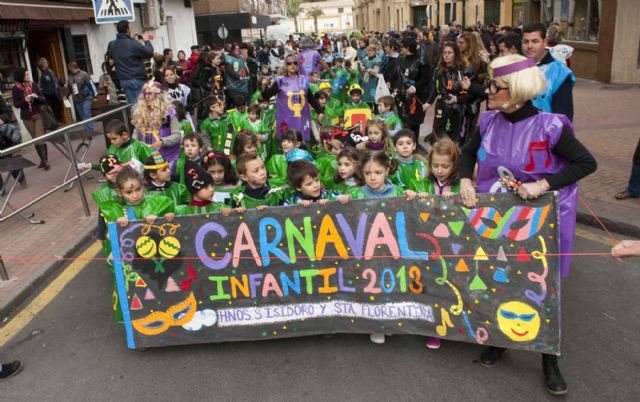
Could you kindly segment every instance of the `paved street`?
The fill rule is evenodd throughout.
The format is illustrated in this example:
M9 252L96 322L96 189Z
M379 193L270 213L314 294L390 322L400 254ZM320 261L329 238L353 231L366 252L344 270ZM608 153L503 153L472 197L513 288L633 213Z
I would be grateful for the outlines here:
M481 348L469 344L448 342L438 351L426 350L423 336L393 336L383 345L373 345L366 335L337 335L331 338L311 337L280 340L173 347L140 351L126 349L123 328L111 319L111 275L99 261L89 263L56 297L2 348L0 360L20 358L25 366L23 373L1 384L0 399L4 401L49 401L254 400L489 400L502 401L525 400L554 400L544 390L539 356L531 353L509 351L498 366L488 370L477 363ZM640 344L636 341L640 328L640 317L635 300L640 283L640 259L618 262L608 257L576 257L573 262L572 275L563 283L562 346L565 356L559 361L570 388L567 399L576 401L637 400L640 390L637 375L640 370ZM575 252L600 252L610 250L601 231L579 225ZM41 294L53 294L48 286ZM0 333L4 340L8 325Z

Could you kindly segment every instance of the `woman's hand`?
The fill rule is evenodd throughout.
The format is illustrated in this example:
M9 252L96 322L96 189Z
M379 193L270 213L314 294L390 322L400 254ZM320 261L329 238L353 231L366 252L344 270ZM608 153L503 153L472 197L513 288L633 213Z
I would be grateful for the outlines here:
M519 196L526 200L529 199L535 199L539 197L550 188L548 184L545 179L534 182L528 183L524 183L518 187L517 191Z
M614 246L611 250L611 256L619 260L632 256L640 256L640 241L636 240L623 240Z
M424 112L425 112L432 106L428 103L424 103L422 106Z
M476 205L476 191L471 179L465 178L460 180L460 194L464 205L469 208L474 208Z
M153 149L156 150L160 150L161 146L162 148L162 143L161 141L157 141L152 144L148 145Z

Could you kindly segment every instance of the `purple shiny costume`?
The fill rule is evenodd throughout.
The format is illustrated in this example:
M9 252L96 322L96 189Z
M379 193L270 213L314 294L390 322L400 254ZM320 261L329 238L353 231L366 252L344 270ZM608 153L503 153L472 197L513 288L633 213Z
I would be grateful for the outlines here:
M311 131L309 101L307 97L309 82L307 78L303 76L292 77L286 76L280 76L275 79L279 89L276 100L277 132L277 138L280 139L283 133L290 129L300 130L305 142L309 141L311 137Z
M299 74L308 77L310 76L312 72L320 72L320 64L319 62L321 58L320 54L316 50L310 49L301 52L298 57L299 61Z
M505 119L501 113L496 111L487 111L480 116L480 134L482 139L480 147L477 153L478 169L477 187L479 193L498 192L507 191L499 183L500 177L506 174L524 183L542 179L565 168L569 163L553 154L552 150L560 137L564 126L572 127L571 122L563 115L542 112L519 122L512 123ZM559 190L558 202L559 206L559 219L560 253L571 253L575 229L578 186L574 183ZM568 276L570 267L570 256L560 256L560 273L563 278Z
M137 134L137 139L149 145L153 144L158 140L171 135L171 120L176 118L175 110L171 107L167 108L167 113L161 127L157 132L157 136L153 131L147 131L143 132L139 130L136 130ZM178 144L168 147L161 147L159 152L166 161L169 162L172 172L174 169L175 161L179 158L181 145L180 142Z

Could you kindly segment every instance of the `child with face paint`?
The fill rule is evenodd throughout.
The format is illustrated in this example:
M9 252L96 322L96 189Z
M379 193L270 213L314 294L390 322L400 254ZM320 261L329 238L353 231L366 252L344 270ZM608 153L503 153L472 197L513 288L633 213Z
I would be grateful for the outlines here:
M168 164L159 153L155 152L151 157L147 158L144 162L144 167L145 189L150 197L161 195L170 198L176 206L189 203L191 201L191 197L185 185L171 180L171 172Z
M173 202L170 198L160 195L153 197L146 196L144 189L144 181L142 176L130 166L126 166L117 174L115 183L119 200L110 201L103 203L102 212L103 216L107 222L117 222L120 226L124 227L128 225L130 221L144 219L147 224L154 224L158 217L163 217L171 222L175 216L175 206Z

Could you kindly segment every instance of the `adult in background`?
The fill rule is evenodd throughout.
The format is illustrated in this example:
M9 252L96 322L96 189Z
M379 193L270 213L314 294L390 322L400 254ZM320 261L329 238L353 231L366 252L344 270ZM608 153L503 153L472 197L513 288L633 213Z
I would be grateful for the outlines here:
M471 181L477 161L477 193L506 192L500 181L505 176L521 183L516 192L524 199L535 199L547 191L558 191L560 252L560 273L563 278L568 276L576 220L577 182L597 169L597 164L590 152L576 139L572 125L565 115L542 112L535 107L532 101L545 87L545 79L533 60L517 55L496 58L491 65L493 73L487 89L489 111L482 114L479 128L462 152L460 164L461 187L460 194L466 207L473 208L476 204L476 190ZM557 355L542 354L542 364L547 390L554 395L567 394L567 386L558 366ZM496 364L506 349L491 346L485 350L480 359L482 366L490 367Z
M177 66L177 64L175 60L173 60L174 54L173 55L173 50L169 48L165 48L163 51L163 55L165 60L165 66L168 67L173 67Z
M362 89L363 87L362 101L366 102L374 110L376 101L375 96L378 81L378 77L382 64L382 58L377 53L377 48L373 45L369 45L367 49L367 55L360 60L360 65L362 69Z
M420 126L424 121L425 111L422 106L426 103L431 91L432 85L432 72L428 64L423 64L417 51L417 42L414 35L407 35L402 40L401 50L403 55L400 59L398 67L398 72L402 81L400 92L400 97L402 105L401 114L405 127L411 129L416 134L416 138L419 136Z
M383 47L385 56L383 59L383 63L381 69L386 83L392 93L401 91L402 81L400 74L398 73L400 54L399 55L400 45L395 38L390 38L383 43Z
M59 118L62 116L62 96L61 92L62 86L58 78L53 71L49 67L48 59L41 57L38 61L38 71L39 75L38 80L38 84L44 96L47 103L52 109L56 117Z
M189 57L188 62L189 62L188 69L191 73L195 72L198 61L200 57L201 51L201 50L200 46L196 45L192 45L190 49L191 49L191 53Z
M505 56L513 54L522 54L522 39L519 34L510 33L505 35L499 36L497 40L498 52L499 57Z
M311 125L309 104L319 113L323 113L323 109L311 92L309 88L310 81L305 77L298 74L298 60L296 54L290 54L285 58L285 62L287 71L285 75L274 78L264 78L262 82L262 86L261 90L263 99L270 99L272 96L277 95L276 104L276 117L277 121L276 132L277 139L280 140L282 136L289 129L298 130L302 133L304 142L308 142L311 138ZM320 115L318 120L322 120Z
M300 48L301 50L298 55L298 62L299 74L308 78L310 78L312 73L320 73L321 69L328 71L329 67L318 52L314 47L314 43L312 39L308 37L304 37L300 42Z
M225 59L225 83L227 94L227 107L230 108L246 104L249 98L249 73L244 59L241 55L240 46L238 43L233 43L231 47L231 51Z
M4 150L13 146L20 144L22 139L20 130L17 125L17 120L10 105L9 106L3 96L0 96L0 149ZM20 175L21 169L20 169L10 171L12 177L15 179L19 177L19 182L23 187L26 186L26 179L24 174ZM5 185L2 175L0 173L0 193L2 193ZM3 83L3 78L0 73L0 83ZM9 158L14 155L8 155L0 158Z
M270 64L270 60L269 56L271 48L268 44L266 44L258 51L257 56L257 60L260 66L264 65L268 65Z
M46 103L43 95L37 84L33 83L30 72L24 68L20 67L14 71L14 77L15 85L12 89L13 106L20 109L20 118L33 139L45 134L45 130L42 118L40 114L40 106ZM40 163L38 167L49 171L48 156L48 151L46 143L41 144L35 145L36 151L40 159Z
M209 113L209 108L214 99L220 99L224 99L224 92L221 65L222 67L222 55L217 52L209 52L205 58L205 63L197 79L192 80L194 91L196 87L198 92L198 97L197 101L201 102L198 107L198 123L204 121ZM217 95L216 98L210 95Z
M144 84L147 79L147 75L144 62L153 57L154 52L152 44L141 35L136 34L134 39L131 38L131 33L128 21L121 21L116 24L117 33L116 40L109 42L107 53L114 59L116 75L121 87L125 92L128 103L135 103Z
M523 54L527 57L534 59L546 78L546 85L543 92L533 100L533 105L545 112L562 113L572 121L574 112L572 90L576 81L573 72L563 63L555 59L547 49L546 28L541 22L523 26L522 47Z
M622 200L630 198L636 198L640 197L640 140L639 140L634 153L633 157L631 174L629 180L628 185L626 189L616 194L615 199Z
M189 62L186 58L186 53L182 50L178 50L178 59L176 63L178 68L178 74L180 75L182 83L188 83L190 79L191 71L189 68Z
M76 61L68 64L69 77L68 75L66 92L67 96L72 96L76 113L77 121L83 121L92 117L91 109L93 99L96 95L96 90L91 78L88 73L80 69ZM85 123L85 129L87 133L93 133L94 129L93 123Z

